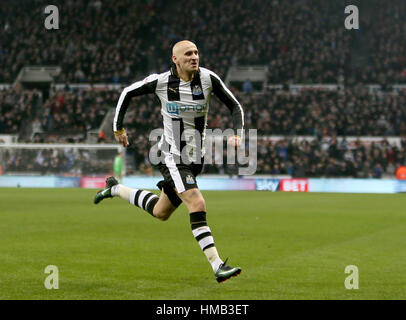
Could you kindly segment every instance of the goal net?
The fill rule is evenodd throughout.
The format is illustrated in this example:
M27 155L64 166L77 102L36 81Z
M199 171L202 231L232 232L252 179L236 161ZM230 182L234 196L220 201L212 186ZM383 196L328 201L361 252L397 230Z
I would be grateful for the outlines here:
M1 170L3 174L16 175L57 175L72 176L95 175L106 175L113 173L113 166L115 157L121 153L123 157L123 168L125 168L125 163L124 148L116 144L29 144L11 143L9 144L0 144L0 160Z

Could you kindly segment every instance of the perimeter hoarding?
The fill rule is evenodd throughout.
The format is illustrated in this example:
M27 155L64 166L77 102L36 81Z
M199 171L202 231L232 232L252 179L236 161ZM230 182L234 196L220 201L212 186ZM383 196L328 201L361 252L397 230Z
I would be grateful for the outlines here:
M345 193L395 193L406 192L406 181L393 179L331 179L327 178L321 179L298 179L294 178L290 179L283 179L263 178L255 179L217 177L197 177L198 185L201 190L247 190L293 192L322 192ZM2 175L0 178L0 187L54 188L60 188L75 187L99 189L104 188L106 176L65 177L59 176L12 176ZM154 177L136 176L127 176L122 179L123 184L131 188L157 190L156 184L163 179L158 176Z

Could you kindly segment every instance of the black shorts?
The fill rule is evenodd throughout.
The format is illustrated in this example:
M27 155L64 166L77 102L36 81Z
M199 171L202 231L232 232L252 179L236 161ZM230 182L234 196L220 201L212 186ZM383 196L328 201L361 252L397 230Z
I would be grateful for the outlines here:
M160 171L164 178L164 180L160 181L157 185L160 190L164 190L165 194L167 195L173 206L177 207L183 202L176 193L175 190L179 193L189 190L193 188L198 188L196 180L196 176L201 173L203 166L203 158L201 159L201 163L194 163L186 164L181 161L177 163L174 162L174 156L168 153L165 158L164 163L160 163L154 166Z
M164 178L163 182L158 183L158 188L164 184L174 189L179 193L181 193L187 190L194 188L198 188L196 180L197 175L200 174L203 168L203 162L204 158L201 158L201 163L196 163L184 164L181 160L175 163L175 156L168 154L165 158L165 162L154 166L160 171Z

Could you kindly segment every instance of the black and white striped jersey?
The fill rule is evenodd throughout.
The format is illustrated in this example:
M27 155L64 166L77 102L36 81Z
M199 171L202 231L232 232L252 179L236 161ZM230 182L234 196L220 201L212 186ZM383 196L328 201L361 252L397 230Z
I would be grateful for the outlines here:
M161 113L163 117L164 127L164 133L159 148L166 144L169 146L170 153L180 155L184 147L195 149L200 148L202 157L205 152L204 148L205 130L207 122L207 115L209 108L210 95L213 93L226 105L231 112L233 121L233 130L243 129L244 125L244 115L242 107L230 90L225 85L221 79L213 72L205 68L201 67L192 80L187 82L178 77L175 67L170 69L172 70L159 74L152 74L143 80L135 83L125 88L121 94L117 105L113 125L113 130L116 131L123 129L123 120L131 98L146 94L155 94L159 99L161 103ZM196 131L200 133L201 138L195 139ZM186 153L193 153L189 149ZM195 161L192 156L192 161Z

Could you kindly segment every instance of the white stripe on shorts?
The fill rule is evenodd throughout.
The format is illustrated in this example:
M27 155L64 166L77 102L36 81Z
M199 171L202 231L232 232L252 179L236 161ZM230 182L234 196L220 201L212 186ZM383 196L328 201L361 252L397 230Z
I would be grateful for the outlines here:
M180 193L184 192L186 190L184 185L179 171L177 167L174 159L172 154L165 152L161 151L165 156L165 164L168 168L171 176L174 182L177 192Z

